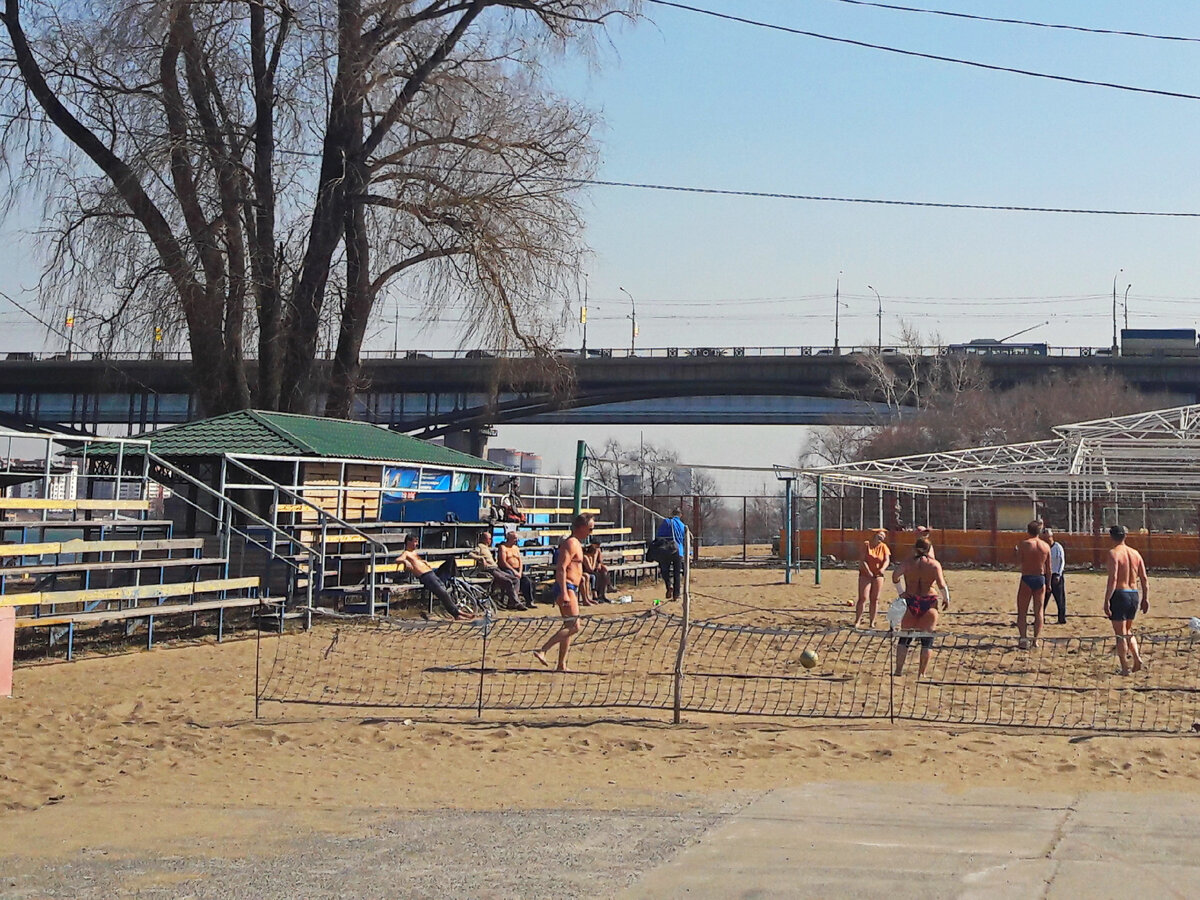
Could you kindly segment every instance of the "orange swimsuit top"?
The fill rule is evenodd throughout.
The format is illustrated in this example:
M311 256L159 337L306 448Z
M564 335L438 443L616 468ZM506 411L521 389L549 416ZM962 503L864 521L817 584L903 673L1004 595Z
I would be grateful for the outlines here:
M882 542L876 547L872 548L869 541L866 546L866 557L862 562L862 568L865 573L877 577L882 576L888 557L889 551L886 543Z

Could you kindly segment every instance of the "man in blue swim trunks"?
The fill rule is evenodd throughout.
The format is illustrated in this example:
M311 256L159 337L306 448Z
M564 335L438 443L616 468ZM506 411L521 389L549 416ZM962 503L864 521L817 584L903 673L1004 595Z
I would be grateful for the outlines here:
M559 646L556 671L563 672L569 671L566 666L568 648L572 637L581 629L579 618L579 586L584 576L583 563L583 543L589 536L594 526L594 521L591 515L581 514L573 518L571 533L559 544L555 562L555 597L564 625L539 649L532 652L535 658L544 665L549 665L545 653L557 643Z
M1141 669L1143 664L1136 639L1132 633L1133 621L1139 608L1144 613L1148 613L1148 578L1143 558L1138 551L1126 545L1125 541L1127 533L1125 527L1118 524L1111 527L1109 532L1114 545L1109 552L1107 560L1108 579L1105 596L1104 615L1111 620L1116 638L1116 647L1121 666L1121 675L1128 675ZM1140 583L1141 592L1140 598L1134 583Z
M1028 538L1017 545L1016 550L1020 560L1021 574L1017 597L1017 620L1020 649L1036 648L1044 625L1044 600L1051 573L1049 545L1040 539L1042 524L1040 520L1030 521L1027 527ZM1028 641L1028 612L1031 601L1034 609L1034 628L1032 644Z

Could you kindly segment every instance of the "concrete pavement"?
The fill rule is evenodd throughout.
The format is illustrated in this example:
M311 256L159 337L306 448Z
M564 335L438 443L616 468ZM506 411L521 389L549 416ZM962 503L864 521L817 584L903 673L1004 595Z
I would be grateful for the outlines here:
M953 794L931 785L879 785L839 783L774 790L707 832L699 842L641 877L626 894L626 898L907 897L1015 898L1200 897L1200 807L1193 796L1131 793L1042 794L1011 789L982 789Z

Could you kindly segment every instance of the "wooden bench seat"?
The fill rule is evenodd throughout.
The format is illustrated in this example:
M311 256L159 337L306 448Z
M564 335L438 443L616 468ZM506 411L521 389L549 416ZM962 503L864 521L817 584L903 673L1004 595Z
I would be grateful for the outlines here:
M256 576L175 583L138 585L58 591L37 591L15 594L0 595L0 607L9 606L23 607L111 601L151 599L190 596L219 592L257 589L261 580Z
M191 557L168 557L159 559L128 560L90 563L85 562L67 563L49 565L15 566L0 568L0 577L7 578L34 575L81 572L122 571L128 569L145 569L224 565L228 560L218 557L203 558Z
M0 532L20 530L30 531L51 529L60 530L109 531L125 529L166 528L175 524L172 520L117 518L109 519L80 519L51 520L27 520L13 519L0 521Z
M241 597L206 600L188 603L159 604L120 609L113 609L52 615L40 617L18 617L15 624L17 629L66 627L67 647L67 660L73 660L75 630L77 626L101 624L119 621L134 623L138 620L146 619L147 639L147 650L153 646L154 632L154 620L160 617L216 611L218 615L217 641L223 640L224 612L229 609L256 607L267 607L272 609L272 617L277 619L282 633L285 602L278 598Z
M609 578L615 581L617 576L623 575L632 576L635 584L646 574L656 575L660 569L659 564L652 562L633 562L608 565Z
M142 499L76 499L20 498L0 497L0 512L14 510L61 510L84 511L113 511L124 510L149 511L151 501Z
M96 623L236 608L243 608L255 606L276 606L282 601L272 598L261 599L256 597L235 597L223 599L198 601L194 603L157 604L135 607L51 615L38 617L27 616L16 618L16 629L24 628Z
M147 540L89 540L73 539L62 541L31 543L0 543L0 558L115 552L158 552L178 550L200 550L204 544L204 538L171 538Z

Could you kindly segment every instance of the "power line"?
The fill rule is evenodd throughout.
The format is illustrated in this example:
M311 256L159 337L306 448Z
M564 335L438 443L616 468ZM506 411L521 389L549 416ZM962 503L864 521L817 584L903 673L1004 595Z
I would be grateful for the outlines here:
M1123 217L1200 218L1200 212L1108 209L994 204L939 202L764 191L741 190L563 176L526 175L522 178L527 181L698 194L784 200L918 208L1087 215ZM511 178L513 174L498 171L430 164L409 164L414 168L443 172L457 171L486 176ZM318 152L276 147L276 153L309 158L322 158ZM0 114L0 118L21 119L39 124L54 124L48 121L20 115ZM648 0L672 6L680 5L660 0Z
M718 12L668 0L646 0L650 3L775 31L907 56L960 65L991 71L1002 72L1055 81L1081 85L1101 87L1128 92L1191 100L1200 100L1200 95L1120 84L1046 73L985 63L973 60L927 53L829 35Z
M1200 42L1200 38L1111 29L1107 29L1009 18L994 17L944 10L904 6L867 0L832 0L844 4L962 19L1003 24L1007 24L1094 34L1131 37L1180 42Z
M1125 210L1111 209L1030 206L1003 204L960 203L902 200L760 191L736 190L571 177L565 176L525 176L533 180L549 181L572 184L711 195L822 202L923 208L1109 216L1126 217L1155 217L1200 218L1200 212ZM503 174L481 172L477 174ZM650 0L657 3L663 0Z

